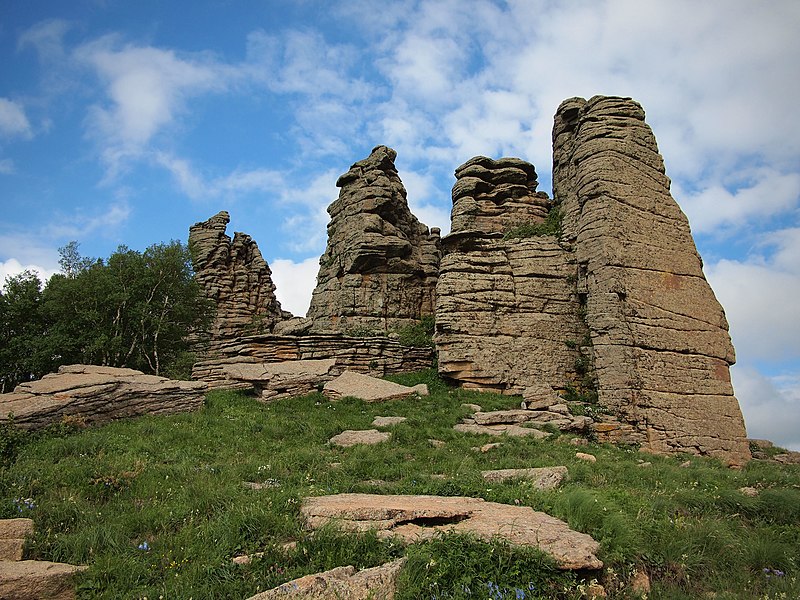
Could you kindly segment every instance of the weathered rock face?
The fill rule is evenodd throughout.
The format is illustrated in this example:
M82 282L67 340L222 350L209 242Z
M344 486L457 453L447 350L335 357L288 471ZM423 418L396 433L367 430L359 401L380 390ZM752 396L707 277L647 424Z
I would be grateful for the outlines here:
M641 105L627 98L595 97L587 101L578 97L564 101L556 113L554 129L554 193L563 213L563 238L574 246L577 265L577 293L591 335L599 401L635 428L637 441L655 452L688 452L714 456L738 465L750 458L742 416L730 383L729 366L735 361L725 316L704 276L686 218L669 193L670 184L652 132L646 123Z
M574 281L576 264L573 255L561 247L554 236L504 240L502 235L518 225L543 223L553 203L546 195L536 191L536 175L533 165L518 159L507 158L495 160L477 156L455 170L457 180L453 190L452 233L443 240L444 251L437 288L436 337L440 373L459 382L465 387L519 394L534 385L561 388L577 378L574 365L580 356L579 344L588 333L578 311Z
M217 312L210 334L212 339L225 339L249 333L271 332L277 323L292 317L290 313L283 311L274 293L275 287L271 278L271 270L262 256L256 243L248 235L236 232L232 241L225 231L231 217L225 210L203 222L197 223L190 228L189 241L196 278L206 296L216 304Z
M356 329L388 330L394 327L405 325L434 312L435 290L440 254L438 229L429 230L409 211L405 190L394 165L395 151L385 146L377 146L369 157L354 164L335 184L341 188L339 197L329 206L328 245L321 258L317 286L314 292L308 314L315 331L346 331Z
M58 373L46 375L42 379L21 384L11 393L0 394L0 423L13 415L14 423L23 428L34 429L60 422L66 417L78 420L87 424L98 424L121 418L127 418L148 414L168 414L196 410L203 405L208 385L204 382L170 380L131 369L83 365L67 365L59 368Z
M451 232L476 231L486 233L504 233L515 226L544 221L553 203L545 192L537 192L537 175L533 165L517 158L503 158L496 160L478 155L456 169L455 174L457 181L452 190L453 209L451 215Z

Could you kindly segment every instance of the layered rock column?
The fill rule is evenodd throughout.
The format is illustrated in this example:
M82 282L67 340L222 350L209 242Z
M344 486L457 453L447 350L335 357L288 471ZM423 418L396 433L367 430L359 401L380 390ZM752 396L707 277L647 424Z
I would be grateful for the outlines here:
M233 240L225 233L230 219L229 213L222 211L206 221L197 223L190 228L189 243L196 278L206 296L216 304L216 316L212 326L211 339L216 341L253 333L272 332L276 323L291 317L290 313L283 311L274 293L275 287L271 278L271 270L261 254L255 241L247 234L235 232Z
M581 343L587 333L579 314L574 289L575 260L571 253L561 248L556 237L550 235L519 239L504 239L504 233L517 226L543 223L553 203L546 194L536 191L537 181L534 166L520 159L475 157L456 169L456 182L453 188L452 231L443 241L444 251L437 288L436 337L440 373L467 387L529 396L538 392L552 398L554 388L562 389L576 380L575 366Z
M396 152L385 146L377 146L368 157L354 164L335 184L341 189L338 199L329 206L328 245L321 258L317 284L307 316L313 320L313 331L385 331L414 322L423 316L433 314L440 253L439 229L428 230L409 210L405 189L395 167Z
M630 98L595 97L587 101L578 97L564 101L557 111L553 132L554 154L554 194L563 214L564 240L574 245L577 264L577 292L593 344L599 401L634 427L640 444L655 452L686 452L717 457L732 464L741 464L750 457L742 415L730 382L729 367L735 360L724 313L705 278L687 220L670 194L670 185L654 136L644 119L642 107Z

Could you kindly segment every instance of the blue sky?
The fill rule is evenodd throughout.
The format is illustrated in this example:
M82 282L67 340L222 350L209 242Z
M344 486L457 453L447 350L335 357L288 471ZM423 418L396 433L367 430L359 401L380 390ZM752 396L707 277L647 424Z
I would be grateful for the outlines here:
M393 146L414 213L426 224L448 230L453 169L474 155L517 156L536 164L542 190L551 192L551 119L560 101L571 96L628 95L642 102L665 159L674 195L689 217L709 280L728 314L739 363L731 370L750 433L800 450L800 123L795 105L800 94L800 4L793 0L764 3L740 0L489 1L485 0L343 1L244 1L0 0L0 278L33 267L45 276L57 270L57 248L76 239L84 256L107 257L121 243L140 251L152 243L187 238L189 226L224 209L232 214L230 229L252 234L271 266L283 306L299 315L305 311L325 242L326 207L336 196L335 179L379 143Z

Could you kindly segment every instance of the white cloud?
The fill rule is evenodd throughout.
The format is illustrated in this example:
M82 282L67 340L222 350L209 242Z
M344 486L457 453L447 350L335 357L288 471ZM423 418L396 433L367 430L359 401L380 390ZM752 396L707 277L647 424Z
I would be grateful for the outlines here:
M23 107L19 103L0 96L0 135L8 137L13 137L17 136L29 139L32 135L31 127Z
M737 365L730 370L737 397L744 415L749 438L772 440L778 446L800 452L800 376L782 377L766 377L753 368Z
M126 200L119 200L109 204L100 212L95 214L78 211L72 215L66 215L43 226L40 234L51 240L74 240L85 239L100 232L106 234L111 230L115 230L128 221L132 213L132 209Z
M741 359L756 360L800 360L800 301L800 274L784 271L775 264L762 262L759 258L749 262L724 259L705 268L707 277L726 312L730 324L732 337Z
M257 191L278 193L284 186L283 176L279 172L266 169L237 169L225 176L207 178L197 171L187 159L179 158L165 152L156 152L153 156L155 162L170 172L181 191L190 198L195 200L225 197L230 195L245 194Z
M339 190L334 186L339 174L332 170L328 170L311 179L308 185L300 184L296 187L287 187L280 192L280 204L291 207L297 212L284 220L281 227L290 234L288 244L291 249L298 252L317 251L321 254L324 249L327 236L327 225L330 219L326 209L338 196Z
M71 27L70 23L64 20L56 19L51 19L40 22L23 32L18 39L18 50L31 46L38 52L40 60L50 62L63 59L64 53L63 38L67 32Z
M188 99L199 94L224 90L233 74L232 70L204 55L181 57L173 51L148 46L122 45L118 37L110 35L80 46L74 53L76 60L93 68L103 82L109 102L92 107L88 119L91 135L96 137L103 145L120 146L128 152L134 152L146 146L154 136L168 126L185 107Z
M679 181L673 187L674 195L689 218L693 232L698 233L717 232L721 229L731 233L744 227L753 228L754 224L762 224L771 218L785 214L800 205L800 172L788 173L780 173L770 168L762 168L754 173L751 182L731 191L721 183L713 183L696 192L686 192Z
M319 256L314 256L298 262L287 259L274 259L269 263L272 271L272 280L276 287L276 295L283 309L287 310L296 316L305 316L309 307L319 268Z
M23 264L15 258L11 258L5 261L0 261L0 288L2 288L7 278L21 273L24 271L31 271L36 272L43 284L53 275L60 270L57 268L49 268L34 264Z

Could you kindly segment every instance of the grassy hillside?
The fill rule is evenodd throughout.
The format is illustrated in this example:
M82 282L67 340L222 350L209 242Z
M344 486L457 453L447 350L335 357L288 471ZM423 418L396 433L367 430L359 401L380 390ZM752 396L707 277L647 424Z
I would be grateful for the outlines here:
M80 598L243 598L299 576L341 565L373 566L408 552L410 559L403 578L402 598L579 598L593 577L602 581L611 598L632 598L627 583L638 571L648 573L653 585L649 598L800 598L800 467L754 461L741 471L727 469L715 461L685 456L651 457L634 449L595 445L577 449L566 435L539 442L528 438L503 439L500 447L485 453L473 450L491 438L457 433L451 427L468 413L461 403L478 403L486 410L512 407L515 399L448 388L431 371L397 378L403 383L427 382L434 393L425 399L373 404L347 399L332 404L319 394L264 405L245 393L210 393L205 408L197 413L165 417L147 417L82 431L65 426L41 435L18 436L6 428L0 443L5 462L0 471L0 518L23 516L34 519L37 530L25 557L90 565L78 580ZM540 553L453 536L405 549L372 536L343 535L331 530L309 537L298 515L302 497L343 492L467 495L544 510L600 541L604 572L561 573ZM479 476L482 469L567 465L570 479L556 491L540 492L523 482L487 485ZM328 446L328 439L345 429L367 429L376 415L407 415L388 443L344 449ZM232 564L232 557L257 552L265 554L247 565ZM593 465L575 458L576 449L598 456ZM747 486L760 490L757 497L748 497L738 489ZM242 482L264 483L262 490L249 489ZM298 542L293 549L281 548L287 542ZM446 442L435 448L428 439Z

